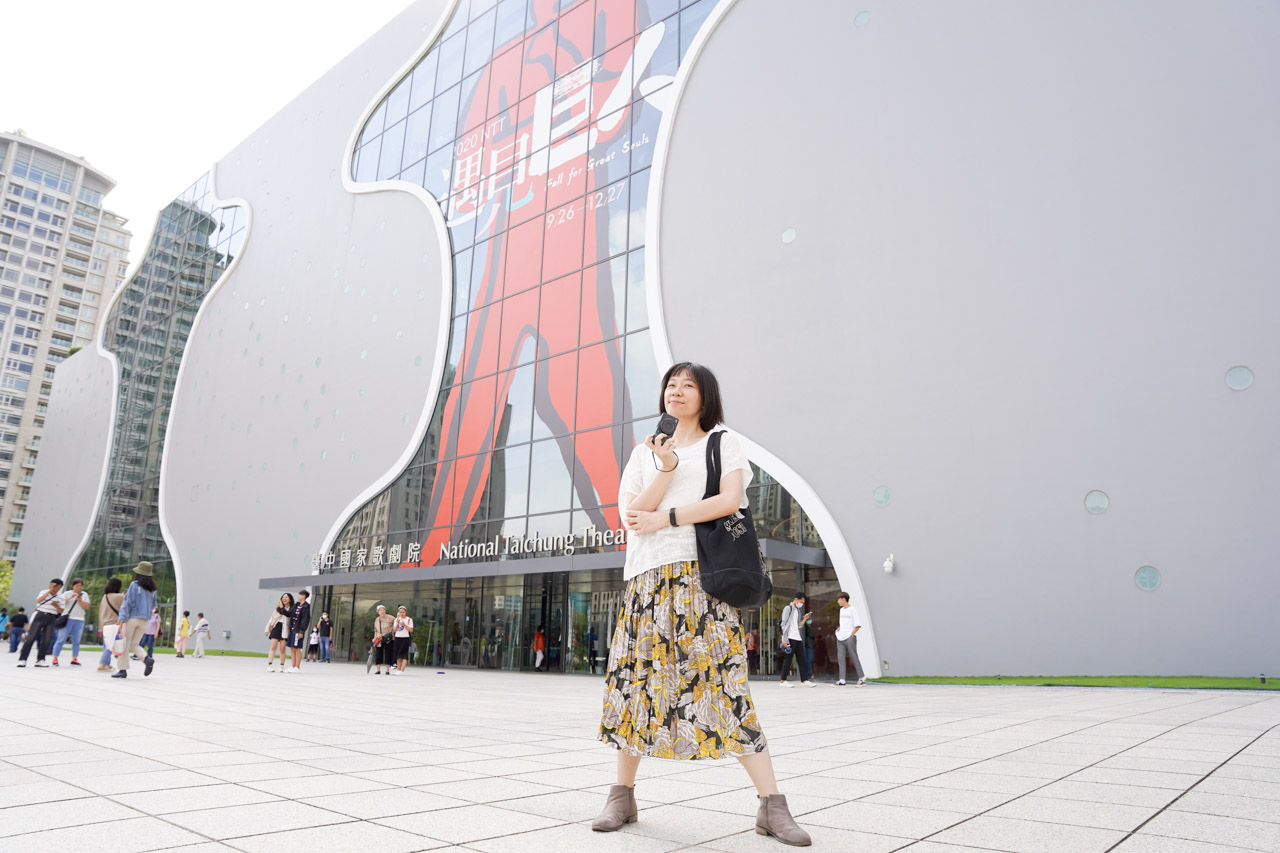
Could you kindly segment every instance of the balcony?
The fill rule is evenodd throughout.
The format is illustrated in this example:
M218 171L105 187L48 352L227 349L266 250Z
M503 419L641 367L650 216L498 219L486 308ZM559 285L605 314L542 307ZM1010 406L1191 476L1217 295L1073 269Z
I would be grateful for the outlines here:
M15 505L24 506L24 507L28 505L28 499L19 497L11 500Z
M19 485L28 486L32 485L33 479L33 475L28 474L18 480ZM30 466L34 468L34 465Z
M31 450L39 450L41 443L41 439L37 438L28 442L25 446L26 449Z
M36 468L37 460L33 458L29 458L23 460L21 464L24 468L32 469Z
M6 541L13 543L20 543L21 539L20 532L15 531L15 532L6 537Z
M11 516L10 521L15 524L25 524L25 513L20 515L14 514L16 515Z

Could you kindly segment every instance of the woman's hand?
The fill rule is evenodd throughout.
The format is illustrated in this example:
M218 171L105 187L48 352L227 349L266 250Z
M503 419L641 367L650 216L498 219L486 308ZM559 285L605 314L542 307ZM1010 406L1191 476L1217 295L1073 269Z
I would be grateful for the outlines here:
M669 471L678 464L678 458L671 439L667 438L665 443L660 444L655 435L649 435L645 441L645 446L657 457L662 469Z
M666 510L649 512L637 510L628 510L625 514L625 525L632 533L647 534L670 526L669 514Z

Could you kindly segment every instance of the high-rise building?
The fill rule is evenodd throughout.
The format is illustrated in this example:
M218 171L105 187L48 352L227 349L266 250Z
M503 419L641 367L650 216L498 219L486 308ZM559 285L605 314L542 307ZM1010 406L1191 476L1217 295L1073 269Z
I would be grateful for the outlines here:
M4 557L11 560L17 556L24 526L29 489L38 461L47 408L57 366L74 350L92 342L104 305L125 276L131 234L123 217L102 208L103 199L116 182L83 159L30 139L20 130L0 135L0 186L3 192L3 209L0 213L0 341L5 361L0 380L0 529L5 535Z

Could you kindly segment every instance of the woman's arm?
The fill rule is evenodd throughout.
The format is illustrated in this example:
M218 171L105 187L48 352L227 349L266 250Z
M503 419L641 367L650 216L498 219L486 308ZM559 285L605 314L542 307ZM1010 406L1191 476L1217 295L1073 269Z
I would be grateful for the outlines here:
M742 473L739 468L728 473L721 479L720 494L675 508L676 521L678 525L692 524L717 519L736 512L740 508L742 491ZM659 511L643 510L634 505L629 505L624 515L628 528L634 532L645 534L670 526L670 514L667 510Z
M630 464L643 464L654 461L658 469L653 480L638 493L628 493L620 496L619 500L622 510L652 511L656 509L670 484L679 461L674 449L657 444L654 436L650 435L643 445L649 454L640 453L632 457Z

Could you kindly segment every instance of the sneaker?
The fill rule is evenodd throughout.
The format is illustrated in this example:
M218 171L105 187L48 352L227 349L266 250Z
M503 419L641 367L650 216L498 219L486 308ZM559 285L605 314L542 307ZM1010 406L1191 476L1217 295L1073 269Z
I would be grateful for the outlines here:
M27 662L24 660L19 660L17 664L18 669L19 668L24 668L27 666Z
M864 680L860 680L856 683L855 687L861 687L866 685L866 681Z
M69 665L77 667L81 666L80 662L76 659L73 658Z
M35 662L34 666L39 668L40 667L46 668L49 667L49 663L43 659L39 659Z
M52 660L52 666L56 667L60 665L59 662L58 658L54 657Z
M143 661L145 665L144 676L148 676L152 673L154 665L154 658L149 655Z
M110 677L114 678L127 678L127 671L121 670L115 673Z
M779 682L779 686L786 688L790 688L794 687L794 685L784 680Z
M180 653L177 653L175 657L179 659L180 659L184 657L184 654Z
M802 687L812 688L817 686L816 682L810 680L808 681L802 681L801 684Z
M837 686L846 686L846 681L842 680L837 681Z
M112 671L112 667L108 666L98 666L97 669L98 672L108 672Z

